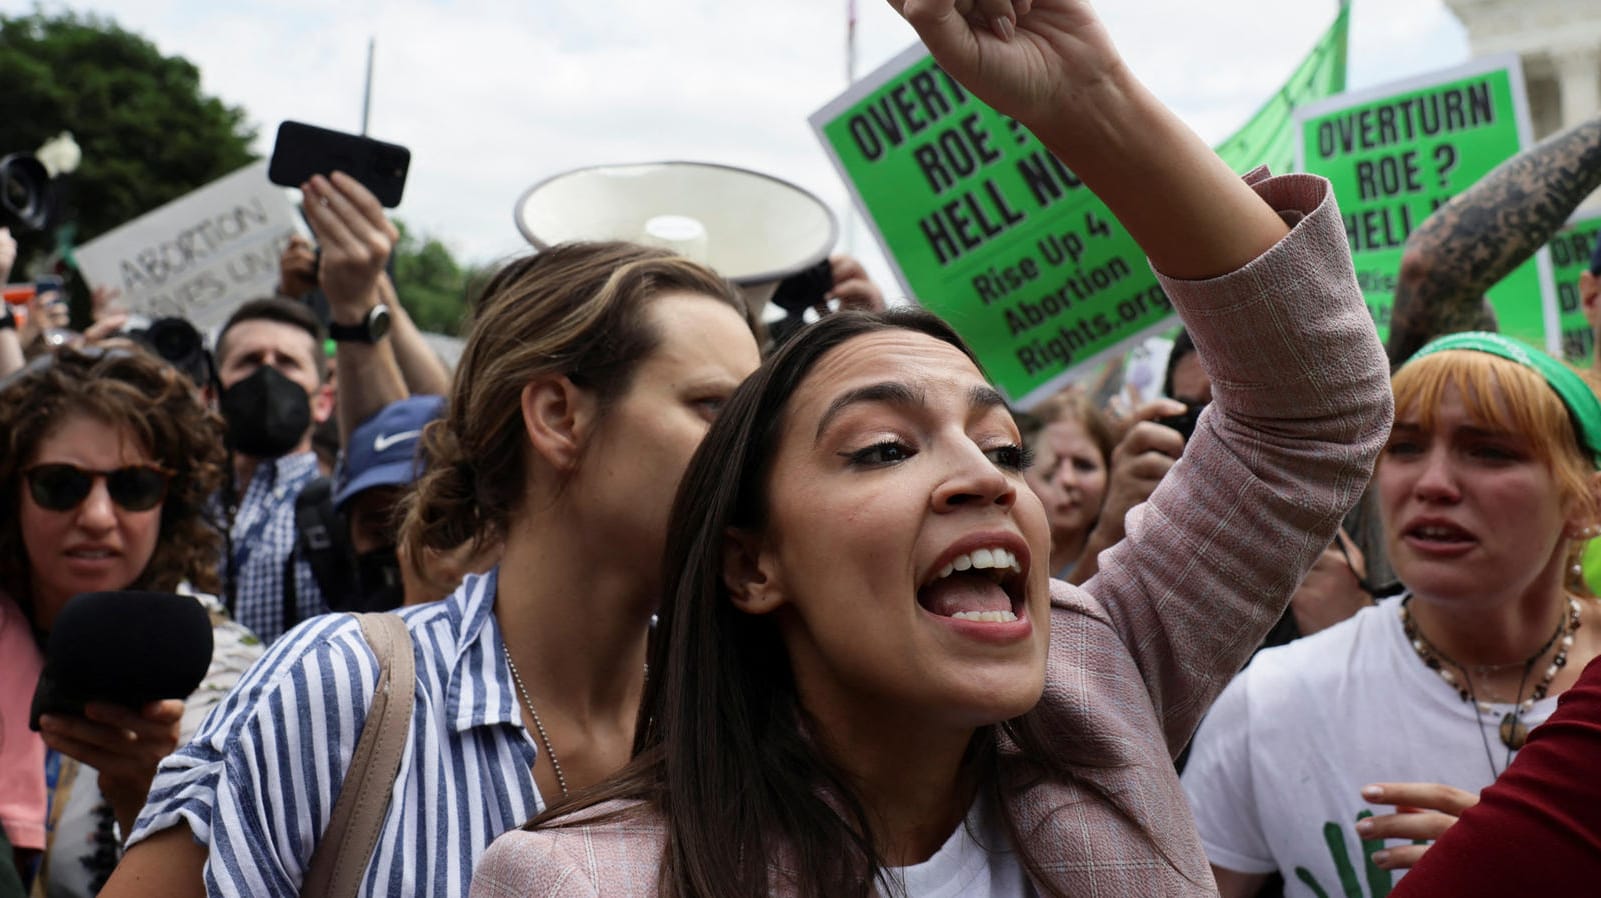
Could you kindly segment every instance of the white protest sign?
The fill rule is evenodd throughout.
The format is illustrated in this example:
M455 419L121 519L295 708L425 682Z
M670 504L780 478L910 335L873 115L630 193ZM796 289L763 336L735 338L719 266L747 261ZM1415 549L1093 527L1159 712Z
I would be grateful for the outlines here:
M91 286L119 289L122 303L132 312L152 316L183 316L204 331L221 325L234 307L249 299L274 295L279 278L278 260L283 247L296 231L297 214L284 189L268 182L265 159L215 181L115 229L76 249L80 272Z

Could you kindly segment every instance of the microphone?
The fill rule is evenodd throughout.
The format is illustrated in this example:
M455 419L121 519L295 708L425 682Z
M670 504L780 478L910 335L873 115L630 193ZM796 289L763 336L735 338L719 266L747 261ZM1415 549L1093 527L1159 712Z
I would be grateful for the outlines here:
M78 594L67 603L57 617L47 643L44 667L32 701L29 726L37 732L41 714L83 715L84 704L91 701L113 703L137 710L152 701L171 698L186 699L198 686L209 668L214 647L210 616L200 602L187 595L129 590Z

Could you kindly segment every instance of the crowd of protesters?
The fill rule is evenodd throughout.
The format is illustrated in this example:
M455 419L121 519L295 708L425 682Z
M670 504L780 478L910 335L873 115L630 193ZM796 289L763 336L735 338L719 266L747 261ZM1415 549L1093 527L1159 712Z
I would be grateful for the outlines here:
M1441 209L1408 244L1388 359L1362 298L1330 184L1311 174L1234 173L1142 85L1081 0L894 2L951 78L1031 131L1100 197L1141 246L1182 321L1160 394L1118 413L1074 385L1026 412L1009 407L950 325L910 306L890 308L855 260L838 256L822 314L773 341L750 297L702 263L626 242L565 243L507 262L482 288L454 371L428 348L385 267L399 234L365 186L337 171L300 185L311 236L284 247L279 294L242 303L201 350L176 357L154 331L192 327L169 319L137 328L113 293L96 292L93 327L74 335L51 297L37 296L24 325L0 318L0 895L834 896L1481 895L1590 891L1601 872L1601 661L1601 381L1534 348L1483 330L1482 291L1539 247L1601 179L1601 117L1519 155ZM198 686L134 706L68 688L72 607L111 592L129 603L176 594L210 624ZM1579 290L1601 334L1601 244ZM1470 265L1450 248L1496 242ZM0 281L17 245L0 229Z

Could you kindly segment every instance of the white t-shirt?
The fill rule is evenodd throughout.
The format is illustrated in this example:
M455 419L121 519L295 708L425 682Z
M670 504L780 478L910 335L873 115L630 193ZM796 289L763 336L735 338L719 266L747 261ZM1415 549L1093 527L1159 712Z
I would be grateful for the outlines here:
M880 894L899 898L1037 898L1037 893L1028 879L1020 858L992 802L980 796L967 816L937 852L924 862L906 867L887 868L881 873Z
M1286 896L1351 895L1382 898L1400 875L1369 866L1366 856L1382 844L1364 845L1353 829L1359 816L1394 813L1392 806L1368 806L1359 789L1373 782L1436 782L1478 793L1508 764L1508 748L1499 740L1498 723L1512 705L1496 706L1493 716L1480 713L1422 661L1405 638L1397 596L1321 633L1263 652L1226 689L1202 723L1182 778L1208 858L1218 867L1246 873L1283 873ZM1557 705L1555 696L1536 702L1522 720L1530 728L1545 720Z

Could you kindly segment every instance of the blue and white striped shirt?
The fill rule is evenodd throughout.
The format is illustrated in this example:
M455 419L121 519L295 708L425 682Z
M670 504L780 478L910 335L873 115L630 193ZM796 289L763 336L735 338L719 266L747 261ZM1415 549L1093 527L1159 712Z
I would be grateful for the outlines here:
M192 741L162 762L129 844L181 822L209 849L204 876L209 895L297 896L312 854L326 826L369 707L377 678L376 659L353 616L327 615L303 623L278 640L202 725ZM497 835L524 822L544 807L531 774L537 748L522 723L493 610L497 577L492 573L470 577L445 601L401 610L415 644L417 680L410 733L379 840L365 875L362 895L467 896L474 864Z

